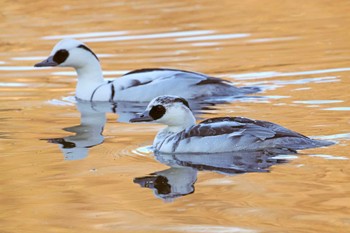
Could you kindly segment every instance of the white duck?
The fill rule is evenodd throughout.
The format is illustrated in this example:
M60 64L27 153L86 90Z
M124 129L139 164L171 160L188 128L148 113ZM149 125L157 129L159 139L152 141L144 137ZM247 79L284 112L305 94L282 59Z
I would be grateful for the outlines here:
M154 150L164 153L212 153L253 150L278 149L287 149L292 151L302 149L326 146L333 144L332 142L315 140L270 122L250 119L242 117L221 117L208 119L196 125L195 118L189 108L188 102L184 99L176 96L161 96L152 100L149 104L146 110L140 117L131 119L132 122L152 121L158 123L167 124L166 128L158 132L153 144Z
M35 64L35 67L57 66L62 67L73 67L76 71L78 75L78 80L76 88L76 95L77 99L88 101L135 101L142 102L149 101L158 96L167 94L174 95L180 95L188 99L195 99L216 96L229 96L249 94L259 91L259 88L253 87L245 87L239 88L234 86L228 81L198 73L188 71L173 69L141 69L132 71L113 81L105 81L103 77L102 70L98 58L94 52L81 42L73 39L63 39L55 45L49 57L45 60L39 63Z

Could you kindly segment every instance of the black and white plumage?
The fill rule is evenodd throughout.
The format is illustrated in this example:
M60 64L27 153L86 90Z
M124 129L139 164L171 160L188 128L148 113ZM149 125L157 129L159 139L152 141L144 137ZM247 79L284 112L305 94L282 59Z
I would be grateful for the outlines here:
M158 132L153 144L155 151L166 153L213 153L237 151L256 150L273 149L271 148L295 150L326 146L333 144L332 142L315 140L271 122L250 119L242 117L222 117L207 119L196 125L194 116L189 108L186 100L176 96L160 96L151 101L144 114L137 118L131 119L131 122L152 121L159 123L166 124L168 127Z
M170 95L180 95L188 99L194 99L217 96L233 96L249 94L259 91L258 87L244 87L240 88L233 86L231 82L221 79L208 76L204 74L182 70L157 68L153 69L141 69L132 71L112 81L104 81L102 71L98 58L94 52L81 42L73 39L64 39L57 43L47 59L35 65L35 67L57 66L62 67L73 67L76 71L78 75L78 80L76 88L76 97L81 100L90 101L132 101L147 102L158 96L167 94Z

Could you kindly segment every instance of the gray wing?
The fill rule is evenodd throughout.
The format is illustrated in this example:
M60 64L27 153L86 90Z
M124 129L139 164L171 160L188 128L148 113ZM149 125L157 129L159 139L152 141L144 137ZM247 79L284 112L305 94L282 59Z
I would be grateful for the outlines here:
M194 149L205 147L204 151L211 151L212 146L220 151L221 147L216 147L215 143L220 143L222 139L222 151L229 150L237 150L273 148L286 148L292 150L296 150L303 149L326 146L333 144L332 142L315 140L270 122L253 120L247 118L237 117L223 117L219 118L214 118L204 121L177 134L171 138L173 145L172 151L181 150L187 152L186 147L186 143L191 142ZM232 149L229 141L226 139L232 139Z
M256 140L263 140L281 137L306 137L300 134L273 123L265 121L259 121L241 117L222 117L218 118L214 118L206 120L197 125L190 128L180 133L180 138L201 137L216 136L225 134L231 137L235 137L243 135L243 134L247 136L249 135L256 138Z
M130 95L134 99L146 100L148 101L158 96L167 94L170 95L178 95L187 99L194 99L209 96L234 95L246 93L245 89L234 87L230 82L217 78L207 76L203 74L187 71L171 69L142 69L140 70L133 71L113 81L113 83L116 93L118 93L118 100L129 101Z
M218 78L212 77L199 73L189 71L173 69L149 68L145 69L140 69L132 71L126 74L121 77L118 82L120 85L119 89L124 90L130 88L138 87L143 85L147 85L160 82L168 81L174 79L174 81L178 82L182 80L186 81L187 85L199 86L202 85L211 84L226 85L230 85L230 82Z

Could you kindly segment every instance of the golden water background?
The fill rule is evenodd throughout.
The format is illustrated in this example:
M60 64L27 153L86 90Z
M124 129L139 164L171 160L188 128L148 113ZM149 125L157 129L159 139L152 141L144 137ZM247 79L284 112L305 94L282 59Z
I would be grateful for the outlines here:
M350 1L295 1L261 0L233 1L193 0L171 1L152 0L120 1L52 1L0 0L0 185L0 232L225 232L350 232L350 97L349 93L350 83ZM322 136L337 141L335 146L304 151L288 163L271 167L270 173L250 173L233 176L210 172L199 172L194 193L166 202L156 197L150 189L141 188L132 182L134 178L169 168L159 162L150 154L137 152L137 148L151 144L155 134L161 126L118 123L116 114L108 113L104 133L104 143L91 148L87 157L80 160L65 160L58 146L39 139L65 137L71 134L62 129L80 124L80 114L72 102L67 101L67 97L74 95L76 80L71 68L33 69L33 65L48 55L56 42L63 36L72 34L84 41L99 55L104 70L118 73L144 67L169 67L196 71L231 80L238 85L259 85L268 88L259 96L268 97L262 101L240 101L217 106L202 117L237 115L272 121L309 136ZM187 32L193 35L169 34L175 32ZM105 75L109 78L119 75Z

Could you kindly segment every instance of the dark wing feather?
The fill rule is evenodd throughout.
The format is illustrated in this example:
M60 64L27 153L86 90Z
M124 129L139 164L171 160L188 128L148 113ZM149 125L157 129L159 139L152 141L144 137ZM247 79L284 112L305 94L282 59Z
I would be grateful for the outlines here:
M214 84L223 85L228 84L231 82L218 78L214 77L206 76L204 80L199 81L196 85L203 85Z
M236 123L233 118L227 117L223 118L213 118L203 121L197 125L194 126L182 132L183 133L182 138L199 137L212 136L216 136L224 134L228 134L232 133L236 131L241 131L244 126L244 124ZM222 123L224 124L219 124Z
M158 71L168 71L179 72L182 76L186 76L187 75L193 77L193 76L197 76L198 78L198 82L194 85L201 85L214 84L218 84L225 85L230 84L230 82L219 78L207 76L207 75L200 73L189 71L179 69L163 68L141 68L143 69L139 69L131 71L123 75L124 76L132 74L143 73ZM138 84L141 85L143 84Z
M205 77L207 76L205 75L200 73L189 71L179 69L163 68L143 68L141 69L137 69L129 72L123 75L123 76L132 74L141 73L151 72L158 71L169 71L180 72L187 73L191 74L198 75Z
M218 118L214 118L208 119L186 130L181 132L180 138L200 137L215 136L226 134L231 134L232 137L237 136L241 136L241 134L250 135L258 139L262 140L275 138L282 137L306 137L302 135L278 125L270 122L264 121L253 120L248 118L238 117L220 117Z

